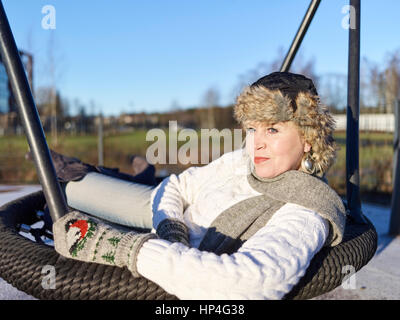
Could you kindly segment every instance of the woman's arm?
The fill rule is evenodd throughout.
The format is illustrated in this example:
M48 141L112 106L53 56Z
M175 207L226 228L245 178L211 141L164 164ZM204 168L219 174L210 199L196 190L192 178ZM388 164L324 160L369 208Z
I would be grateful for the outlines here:
M215 164L209 164L208 166L200 167L192 167L177 175L173 174L162 182L152 193L151 197L152 221L153 227L160 238L173 242L180 242L190 247L189 231L184 221L183 215L188 205L192 204L200 186L203 184L204 179Z
M329 232L328 222L316 213L301 206L293 204L286 204L274 214L265 227L261 229L253 236L235 253L230 255L224 254L220 256L193 248L189 248L181 243L172 244L168 241L153 239L145 242L138 255L138 272L145 277L161 286L165 290L181 299L280 299L293 288L304 274L313 256L322 248Z
M227 153L218 158L207 165L199 167L190 167L178 175L172 174L156 187L151 194L151 201L153 216L153 227L157 230L159 223L165 219L173 219L183 222L183 214L186 208L196 201L196 197L200 194L200 190L204 187L208 187L210 183L210 179L214 179L217 177L223 179L224 176L231 176L241 158L241 149L233 152Z
M195 167L191 167L178 175L172 174L161 182L153 191L151 195L151 207L153 214L153 226L156 230L159 224L159 223L165 219L175 219L183 223L183 213L185 209L192 201L192 192L191 190L194 186L193 177L199 168Z

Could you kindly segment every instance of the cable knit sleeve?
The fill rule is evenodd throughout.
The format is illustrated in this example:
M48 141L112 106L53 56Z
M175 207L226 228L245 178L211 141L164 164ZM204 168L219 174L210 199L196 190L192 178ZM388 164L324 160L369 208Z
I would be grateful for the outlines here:
M153 226L156 230L159 224L159 223L165 219L176 219L183 222L183 213L185 209L193 200L193 188L195 187L193 181L193 176L199 168L195 167L191 167L178 175L172 174L161 182L151 194L151 201L153 216Z
M171 243L165 240L153 239L146 242L141 249L138 256L138 270L140 274L159 285L165 290L181 299L280 299L293 288L304 274L312 258L323 246L329 232L329 226L326 220L315 212L294 204L286 204L277 211L264 227L254 235L235 253L230 255L226 254L219 256L215 254L188 247L180 243Z
M215 175L215 169L221 162L223 158L221 157L205 166L197 167L190 167L178 175L172 174L161 182L153 191L151 195L151 203L153 215L153 226L156 230L158 226L164 219L180 220L179 221L183 222L183 214L188 205L190 205L194 203L198 194L199 194L198 190L209 181L210 175Z

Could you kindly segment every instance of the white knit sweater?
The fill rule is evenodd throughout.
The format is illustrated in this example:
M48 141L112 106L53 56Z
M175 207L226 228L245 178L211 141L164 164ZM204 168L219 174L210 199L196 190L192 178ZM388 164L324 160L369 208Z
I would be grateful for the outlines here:
M151 198L154 230L164 218L175 218L185 222L189 229L191 248L179 243L171 243L165 240L155 239L147 241L139 251L137 267L140 274L159 285L165 290L181 299L280 299L291 290L304 274L313 256L321 249L327 238L329 230L328 222L317 213L299 205L287 203L276 212L264 227L257 232L236 252L230 255L224 254L220 256L197 249L208 228L216 217L225 210L241 200L260 195L247 182L247 165L243 150L239 150L225 154L204 167L191 167L177 176L173 174L154 190Z

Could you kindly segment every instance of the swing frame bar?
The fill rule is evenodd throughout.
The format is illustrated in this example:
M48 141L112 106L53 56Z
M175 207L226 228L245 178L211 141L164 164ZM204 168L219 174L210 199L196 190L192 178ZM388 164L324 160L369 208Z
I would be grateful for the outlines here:
M360 187L359 164L359 111L360 55L360 0L350 0L350 17L348 51L348 60L347 105L346 113L347 117L346 132L346 194L347 208L350 215L359 223L367 223L361 212ZM312 0L303 19L294 39L289 49L282 65L280 71L289 71L290 67L304 37L320 3L320 0ZM352 27L354 21L355 27Z

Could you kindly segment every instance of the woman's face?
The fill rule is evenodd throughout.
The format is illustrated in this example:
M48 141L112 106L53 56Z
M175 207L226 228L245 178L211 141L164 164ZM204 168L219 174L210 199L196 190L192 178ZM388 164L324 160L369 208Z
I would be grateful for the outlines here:
M246 133L246 147L247 151L250 155L255 166L255 171L258 176L265 178L273 178L289 170L299 170L304 152L310 151L311 145L304 141L299 131L293 122L289 121L287 122L280 122L270 125L259 122L250 122L245 125Z

